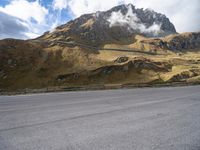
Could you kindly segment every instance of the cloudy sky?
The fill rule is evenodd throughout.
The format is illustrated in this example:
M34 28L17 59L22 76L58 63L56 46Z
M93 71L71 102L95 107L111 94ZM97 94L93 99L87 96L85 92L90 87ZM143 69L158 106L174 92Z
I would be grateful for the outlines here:
M149 8L161 13L165 14L172 22L175 26L178 32L185 32L200 31L200 0L0 0L0 39L7 38L14 38L27 39L36 37L42 34L46 31L52 30L57 26L77 17L83 14L88 13L107 10L117 5L122 4L126 4L131 3L138 8Z

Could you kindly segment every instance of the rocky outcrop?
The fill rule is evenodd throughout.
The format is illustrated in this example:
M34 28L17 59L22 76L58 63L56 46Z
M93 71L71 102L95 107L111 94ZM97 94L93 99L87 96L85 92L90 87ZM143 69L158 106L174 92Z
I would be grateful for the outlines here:
M187 33L171 35L167 37L166 37L164 41L166 42L168 49L173 50L179 50L190 49L199 48L200 46L200 32L196 32L198 33Z
M128 61L130 59L126 56L121 56L123 57L119 57L113 62L120 63L124 63Z
M161 50L170 50L174 52L187 50L191 49L200 48L200 32L195 32L197 33L190 33L174 34L167 36L163 38L146 38L143 40L138 41L137 43L139 46L141 50L146 48L147 49L156 51Z
M139 72L143 70L149 70L157 72L157 71L162 72L167 72L170 66L167 64L162 63L158 62L155 62L149 59L138 57L140 58L136 58L133 60L128 61L128 62L121 65L113 65L101 67L94 70L89 71L85 72L75 73L69 74L59 75L56 77L56 81L61 82L76 82L88 80L93 79L95 79L99 77L103 78L107 76L111 76L116 73L122 73L126 74L129 72Z
M199 76L200 72L197 68L197 70L195 69L190 69L192 70L183 71L174 75L166 81L171 82L176 82L185 81L190 78L192 78L198 76Z

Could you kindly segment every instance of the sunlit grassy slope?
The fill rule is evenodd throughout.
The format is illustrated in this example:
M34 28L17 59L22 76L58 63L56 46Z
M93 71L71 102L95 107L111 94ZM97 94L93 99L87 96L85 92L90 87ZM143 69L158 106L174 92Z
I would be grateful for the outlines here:
M148 84L152 85L156 83L174 83L172 82L196 83L200 82L200 49L189 49L178 51L169 50L164 47L160 46L160 42L159 39L149 39L139 36L136 37L136 42L128 45L116 44L106 44L102 46L102 49L106 48L121 49L122 51L108 50L96 50L75 46L69 46L57 44L47 45L44 43L35 43L34 41L8 40L4 40L0 41L0 89L3 91L31 88L31 89L48 87L59 86L71 87L76 86L90 86L116 84L126 84L130 85L139 84ZM139 52L132 51L130 49L138 50ZM129 49L131 51L123 51L123 50Z

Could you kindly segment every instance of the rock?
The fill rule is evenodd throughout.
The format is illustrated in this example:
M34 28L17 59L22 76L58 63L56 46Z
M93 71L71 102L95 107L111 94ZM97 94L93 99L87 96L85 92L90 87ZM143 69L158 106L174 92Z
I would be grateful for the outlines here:
M190 49L199 48L200 46L200 32L196 32L198 33L187 33L179 34L171 35L167 37L164 39L167 43L167 45L168 49L173 50L178 50L180 51L186 49Z
M3 79L6 79L7 78L6 74L4 77L3 75Z
M173 76L167 81L172 82L185 81L185 80L199 75L199 73L200 73L198 69L197 70L195 69L191 69L193 70L184 71Z
M11 65L13 62L13 60L11 59L8 60L8 65Z
M4 77L5 75L5 73L2 69L0 72L0 78Z
M130 59L128 57L124 56L120 57L119 57L113 62L122 63L126 62Z

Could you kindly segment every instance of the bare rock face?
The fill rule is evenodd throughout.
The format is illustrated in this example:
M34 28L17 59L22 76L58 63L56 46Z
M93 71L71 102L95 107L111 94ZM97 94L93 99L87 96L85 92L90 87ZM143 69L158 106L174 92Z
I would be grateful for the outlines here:
M173 50L177 50L192 49L199 48L200 46L200 31L198 34L198 32L196 33L190 33L178 34L172 35L168 37L167 36L165 40L167 43L167 45L168 49Z
M56 39L63 40L71 40L88 42L91 44L98 45L112 42L113 43L122 41L123 42L133 42L134 36L139 34L150 37L155 37L168 35L176 32L174 25L173 25L165 15L158 13L148 9L145 10L141 9L137 9L131 4L127 5L121 5L104 12L95 12L97 13L83 15L80 17L56 28L54 32L50 33L50 32L45 33L42 37L38 39L49 40L51 41Z

